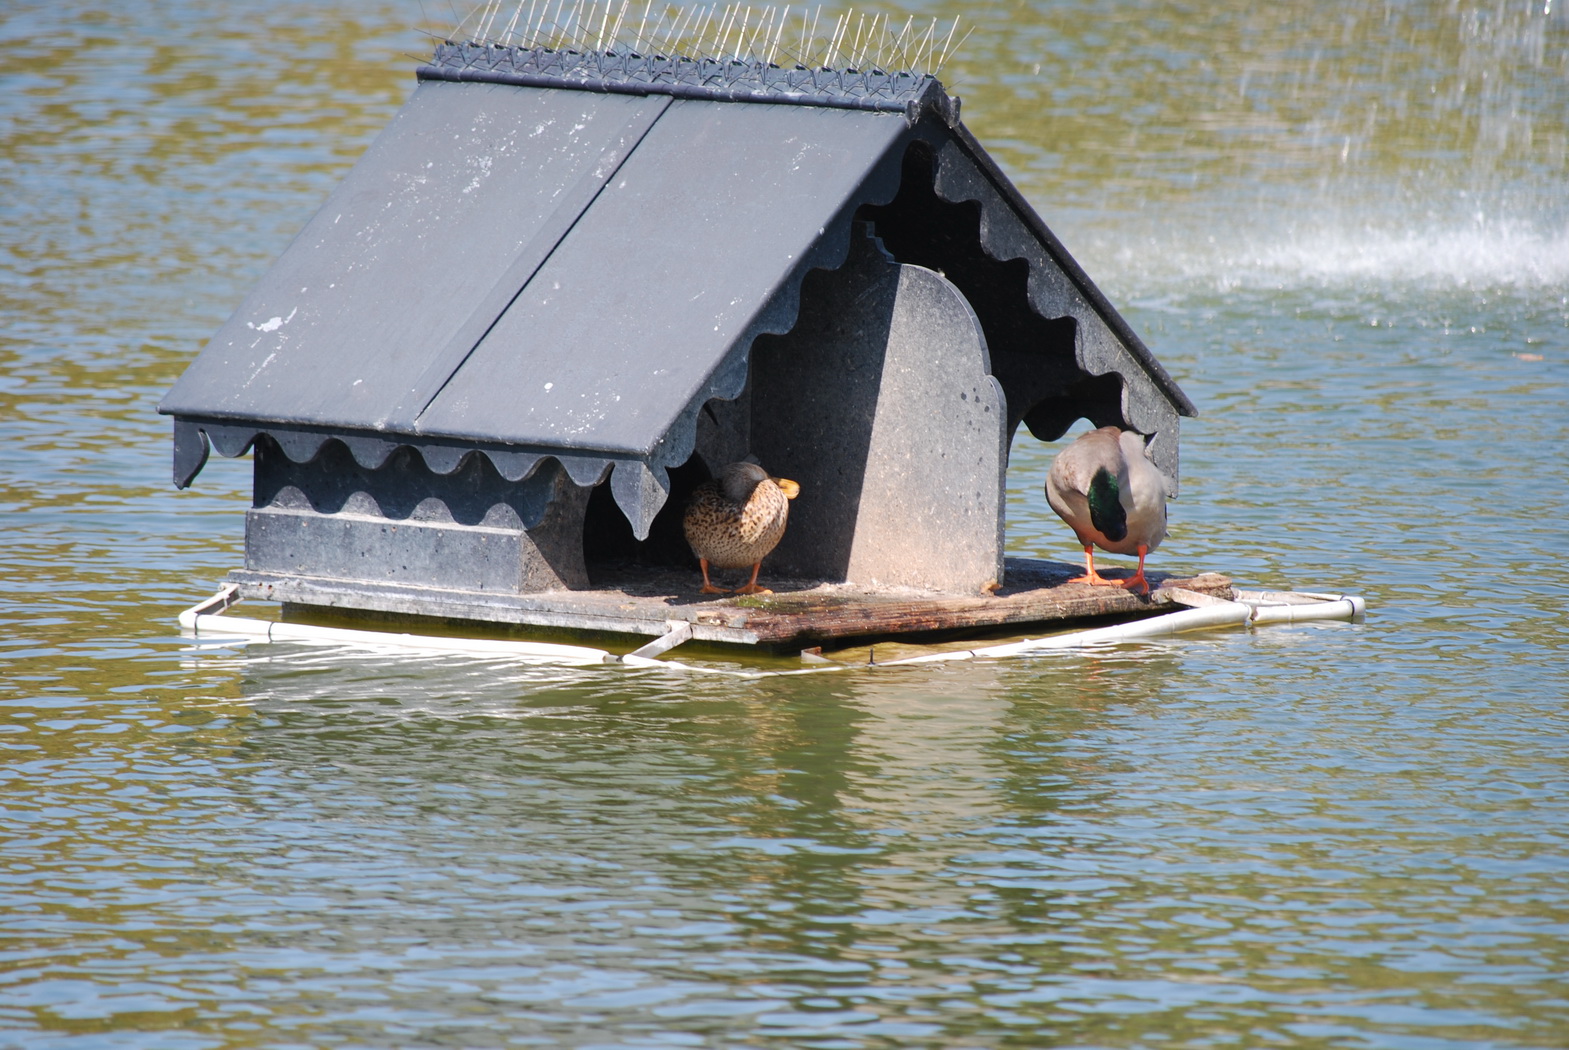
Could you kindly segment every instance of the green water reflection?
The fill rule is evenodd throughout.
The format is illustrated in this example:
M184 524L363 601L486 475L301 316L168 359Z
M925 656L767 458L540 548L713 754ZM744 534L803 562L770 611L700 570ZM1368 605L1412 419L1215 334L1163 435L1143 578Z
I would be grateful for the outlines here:
M1538 905L1561 894L1561 863L1534 847L1529 798L1498 798L1486 820L1411 756L1430 724L1340 701L1274 710L1171 690L1152 696L1150 681L1190 682L1206 657L1175 650L1090 658L1065 667L982 665L913 680L865 674L736 688L643 674L613 684L504 669L291 654L245 665L242 702L211 701L174 736L117 731L88 758L65 750L28 764L42 791L10 815L37 814L32 836L8 842L13 890L31 887L32 908L9 921L43 960L19 970L34 1019L48 1031L179 1030L187 1034L266 1044L303 1025L320 1038L495 1045L529 1036L572 1044L612 1030L631 1042L658 1030L790 1045L818 1037L887 1044L1140 1045L1146 1040L1336 1045L1336 1034L1440 1029L1450 1041L1487 1040L1540 1011L1562 930ZM1532 773L1493 768L1495 791ZM1358 747L1379 722L1383 746Z

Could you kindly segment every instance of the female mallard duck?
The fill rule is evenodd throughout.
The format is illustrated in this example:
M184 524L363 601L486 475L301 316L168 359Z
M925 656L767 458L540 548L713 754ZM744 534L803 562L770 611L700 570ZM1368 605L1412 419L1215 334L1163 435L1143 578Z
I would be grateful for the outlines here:
M1138 433L1108 426L1083 434L1056 457L1048 473L1045 488L1049 505L1074 531L1085 552L1087 574L1072 581L1129 588L1149 593L1149 586L1144 574L1144 558L1164 539L1167 529L1164 477L1148 458L1143 438ZM1128 580L1109 580L1097 574L1093 562L1093 547L1097 545L1108 552L1129 555L1137 553L1139 562L1136 574Z
M701 566L704 594L727 593L725 589L710 584L709 565L726 569L752 567L751 582L735 590L739 594L767 594L773 592L756 584L761 561L777 544L785 531L788 514L788 501L798 495L799 487L795 481L770 477L759 465L739 461L724 468L717 479L701 483L694 492L683 516L683 532Z

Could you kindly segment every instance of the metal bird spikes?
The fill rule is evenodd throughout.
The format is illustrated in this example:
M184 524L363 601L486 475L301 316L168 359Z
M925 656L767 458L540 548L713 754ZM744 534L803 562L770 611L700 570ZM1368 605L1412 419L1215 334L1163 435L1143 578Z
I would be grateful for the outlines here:
M447 37L448 42L569 52L628 53L716 63L736 62L772 66L787 64L803 69L865 71L936 75L969 34L958 35L957 18L944 30L935 17L922 26L910 15L900 24L888 15L848 9L843 14L824 16L822 5L802 7L734 3L686 6L628 0L482 0Z

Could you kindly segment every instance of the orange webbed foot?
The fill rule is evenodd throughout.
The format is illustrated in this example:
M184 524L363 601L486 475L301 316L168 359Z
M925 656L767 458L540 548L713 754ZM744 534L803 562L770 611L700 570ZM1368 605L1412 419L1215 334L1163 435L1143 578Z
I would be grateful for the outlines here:
M1103 576L1092 569L1084 575L1070 579L1068 583L1086 583L1096 586L1125 586L1127 581L1112 579Z
M1134 575L1126 581L1120 581L1119 585L1130 590L1136 590L1146 596L1150 594L1150 586L1144 571L1144 564L1148 551L1148 547L1141 544L1137 549L1139 560L1137 569Z
M703 585L700 589L699 594L723 594L730 593L728 589L717 587L710 582L709 573L709 564L706 558L700 558L700 568L702 573Z
M1107 581L1114 585L1138 592L1147 596L1150 592L1150 586L1148 581L1141 572L1126 580L1116 581Z
M736 589L734 593L745 595L760 595L773 593L770 589L759 586L757 579L761 565L760 561L753 565L751 577L748 583Z
M1093 561L1093 547L1089 544L1084 545L1086 573L1082 576L1071 579L1066 582L1075 583L1086 583L1096 586L1121 586L1120 581L1108 579L1102 576L1096 571Z
M1121 586L1122 582L1105 578L1097 574L1093 577L1088 575L1076 577L1066 581L1072 583L1087 583L1094 586Z

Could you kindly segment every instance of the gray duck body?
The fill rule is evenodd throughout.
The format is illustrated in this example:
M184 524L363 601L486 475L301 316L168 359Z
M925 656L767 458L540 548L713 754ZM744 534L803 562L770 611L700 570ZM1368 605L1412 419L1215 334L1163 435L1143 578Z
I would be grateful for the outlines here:
M1111 553L1140 556L1140 567L1135 580L1143 582L1143 556L1158 547L1167 534L1167 515L1164 478L1148 456L1142 435L1110 426L1084 433L1055 458L1047 476L1045 490L1049 505L1070 527L1086 550L1089 581L1098 582L1090 552L1092 545Z

